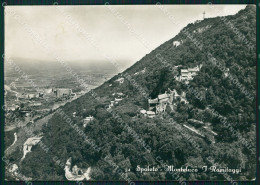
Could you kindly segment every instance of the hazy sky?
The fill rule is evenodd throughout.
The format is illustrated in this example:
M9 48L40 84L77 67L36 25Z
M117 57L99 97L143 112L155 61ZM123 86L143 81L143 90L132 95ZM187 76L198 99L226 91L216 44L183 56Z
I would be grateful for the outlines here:
M214 5L219 11L210 8L209 5L165 5L163 8L182 24L178 25L174 24L156 5L124 5L108 6L113 8L113 12L107 6L100 6L24 6L6 7L10 9L5 10L5 54L9 57L14 57L54 61L54 56L62 56L65 61L74 61L105 60L104 53L120 61L128 61L130 65L140 59L152 50L164 42L172 38L186 25L202 18L202 13L206 11L206 17L212 17L235 14L246 6L244 5ZM48 49L48 51L44 50L39 41L40 40ZM85 32L85 35L79 32L79 28ZM85 36L91 34L91 39ZM149 46L143 46L148 42ZM32 37L31 31L34 33Z

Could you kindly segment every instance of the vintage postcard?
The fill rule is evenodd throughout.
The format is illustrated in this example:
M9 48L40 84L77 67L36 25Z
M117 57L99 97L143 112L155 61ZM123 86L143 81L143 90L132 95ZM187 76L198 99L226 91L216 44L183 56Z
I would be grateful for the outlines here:
M48 6L12 6L4 3L4 52L2 56L4 61L4 106L5 113L4 132L4 145L5 181L25 181L29 183L36 181L125 181L132 185L137 181L177 181L181 184L191 181L228 181L235 185L238 181L255 181L256 175L256 6L252 4L217 5L212 3L200 5L173 5L160 3L145 5L113 5L107 2L102 5L63 5L56 2Z

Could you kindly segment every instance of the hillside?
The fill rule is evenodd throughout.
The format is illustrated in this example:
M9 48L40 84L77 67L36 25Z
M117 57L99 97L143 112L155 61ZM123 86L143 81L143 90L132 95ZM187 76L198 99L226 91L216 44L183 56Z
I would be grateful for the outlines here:
M65 105L61 110L73 121L70 125L60 114L56 113L44 128L42 142L49 146L49 153L45 153L37 144L21 163L19 167L22 173L36 180L66 180L64 173L64 167L59 166L52 158L58 158L64 165L71 156L72 164L84 169L91 167L91 172L90 176L92 180L124 180L118 170L131 170L127 174L128 178L134 180L177 180L166 171L147 173L136 172L137 165L144 166L163 166L158 160L158 156L165 164L180 168L184 166L199 167L213 165L207 158L212 157L221 167L236 168L242 168L243 174L229 174L234 180L252 180L255 176L255 105L256 77L256 49L250 47L236 35L228 25L223 23L221 17L207 19L188 25L173 38L167 41L120 74L115 76L94 90L74 101ZM248 6L235 15L225 17L244 35L247 42L256 45L256 11L254 6ZM185 92L188 104L183 103L177 97L166 109L164 113L158 114L153 118L142 115L139 110L148 110L149 106L147 97L154 99L169 90L175 89L179 95ZM181 173L180 176L187 180L226 180L222 173L201 173ZM229 130L218 117L211 113L211 109L225 117L235 130L245 138L251 147L246 147L236 136L231 134ZM187 84L175 79L183 69L192 68L202 66L191 81ZM211 131L216 134L213 143L212 135L201 127L196 127L201 135L187 128L196 128L190 120L196 120L203 123L209 123ZM241 85L239 87L217 67L209 56L213 56L221 65L229 69L228 74L238 80ZM93 143L86 142L78 133L76 129L77 126ZM83 119L91 114L95 118L83 127ZM109 109L108 105L116 99L123 99ZM248 91L247 95L240 90L242 86ZM174 41L178 41L179 45L174 46ZM193 92L197 92L201 98L197 97ZM199 45L194 44L195 39ZM94 148L95 144L100 150ZM77 116L72 116L75 111Z

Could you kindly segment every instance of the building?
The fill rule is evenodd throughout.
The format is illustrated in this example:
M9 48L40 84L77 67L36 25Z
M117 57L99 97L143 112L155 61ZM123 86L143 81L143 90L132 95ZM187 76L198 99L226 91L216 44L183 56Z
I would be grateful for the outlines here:
M45 94L49 94L53 93L54 90L52 89L45 89L44 92Z
M148 99L149 107L149 111L155 111L156 109L157 104L159 103L158 98L154 98L156 99Z
M38 92L38 96L39 98L44 96L44 93L40 92L39 94Z
M147 116L150 118L154 118L156 114L155 113L154 111L147 111Z
M191 78L190 72L186 69L181 69L181 78L179 79L184 80L190 80Z
M86 127L87 124L95 118L92 116L88 116L90 117L86 117L83 121L83 127Z
M144 74L146 71L146 66L144 69L138 72L134 73L134 75L140 75L138 74L142 73Z
M124 82L124 78L117 78L119 79L115 80L116 82L123 83Z
M16 109L16 107L15 106L12 106L8 107L8 110L11 111L15 111Z
M117 93L113 93L112 95L118 98L121 98L125 95L121 92Z
M29 106L32 107L38 107L42 105L42 103L40 102L33 102L35 103L30 103Z
M117 104L124 99L120 98L115 98L115 104Z
M19 112L21 115L30 116L30 114L32 110L28 107L27 108L23 107L25 108L20 108Z
M27 97L29 99L35 98L36 97L35 94L28 94Z
M193 68L183 69L181 69L181 73L180 80L192 80L194 76L196 76L199 70L201 69L202 65L200 65Z
M166 92L163 94L158 95L158 99L160 102L164 102L168 101L169 97L169 96Z
M115 101L110 101L111 108L113 105L114 107Z
M157 98L153 99L148 99L149 109L149 111L153 111L157 113L162 113L166 111L167 106L168 104L172 111L173 110L175 105L177 105L173 103L173 100L178 98L179 97L181 102L185 102L183 103L188 104L188 102L185 97L186 97L186 93L183 92L180 96L175 89L171 90L169 88L167 93L166 91L164 94L159 94Z
M188 123L196 127L200 127L206 125L201 121L193 119L188 119Z
M54 92L57 98L58 97L59 99L59 97L70 96L72 92L71 89L61 88L57 89L54 91Z
M170 92L169 95L166 91L164 94L160 94L156 99L150 99L148 100L149 106L149 111L155 111L157 113L161 113L165 111L167 106L167 105L171 105L173 100L174 94L173 96L173 92Z
M79 168L78 168L76 164L75 166L73 166L72 170L72 174L77 175L83 175L83 171Z
M179 45L183 44L183 40L179 40L181 41L173 41L173 45L174 47L178 47Z
M181 43L178 41L174 41L173 44L173 46L178 47Z
M23 145L23 152L24 152L23 156L21 160L23 160L25 157L27 153L31 152L31 150L32 146L33 146L39 143L42 137L43 136L33 136L35 137L28 138L24 144Z
M144 115L146 115L147 111L145 110L140 110L140 113Z
M189 103L186 99L186 98L181 97L180 103L181 102L185 103L183 104L188 104Z
M17 171L18 170L18 166L16 164L12 164L9 169L9 172L12 173Z
M121 92L115 94L119 95L117 96L121 96L125 95Z
M90 177L91 167L90 167L86 169L81 169L76 166L76 165L72 167L72 171L70 170L71 168L71 156L67 161L64 169L65 171L65 176L67 180L72 181L79 181L88 180L92 179Z
M156 109L156 113L158 113L165 112L167 105L167 104L171 104L170 99L170 95L165 92L166 93L158 95L158 99L159 103L157 105Z

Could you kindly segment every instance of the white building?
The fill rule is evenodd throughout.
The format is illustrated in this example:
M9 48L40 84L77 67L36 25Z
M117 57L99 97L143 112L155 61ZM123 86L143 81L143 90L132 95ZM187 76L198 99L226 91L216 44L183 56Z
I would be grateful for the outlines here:
M12 164L9 169L9 172L12 173L17 171L18 170L18 166L16 164Z
M177 47L183 43L182 39L181 41L173 41L173 46L176 47Z
M155 113L154 111L147 111L147 116L150 118L154 118L156 114Z
M23 156L21 160L23 160L25 157L27 153L31 152L31 150L32 146L33 146L39 143L42 137L43 136L37 136L29 138L28 138L24 144L23 145L23 152L24 152Z
M117 104L124 99L120 98L115 98L115 104Z
M173 46L178 47L180 44L180 42L178 41L174 41L173 44Z
M147 111L145 110L140 110L140 113L144 115L146 115Z
M202 65L198 66L197 66L193 68L183 69L181 69L181 73L180 80L192 80L194 76L196 76L199 70L201 69Z
M167 104L171 104L172 102L172 98L170 98L171 95L166 93L166 92L163 94L158 95L158 97L159 103L157 104L156 111L158 113L165 112L167 105Z
M191 80L191 76L190 72L186 69L181 69L181 80Z
M118 78L118 79L114 81L116 82L123 83L124 82L124 78Z
M81 169L76 166L76 165L72 167L72 171L70 170L71 166L71 158L69 158L66 163L64 170L65 170L65 176L67 180L72 181L79 181L88 180L92 179L90 177L91 167L90 167L86 169Z
M86 127L87 124L95 118L92 116L88 116L90 117L86 117L83 121L83 127Z

